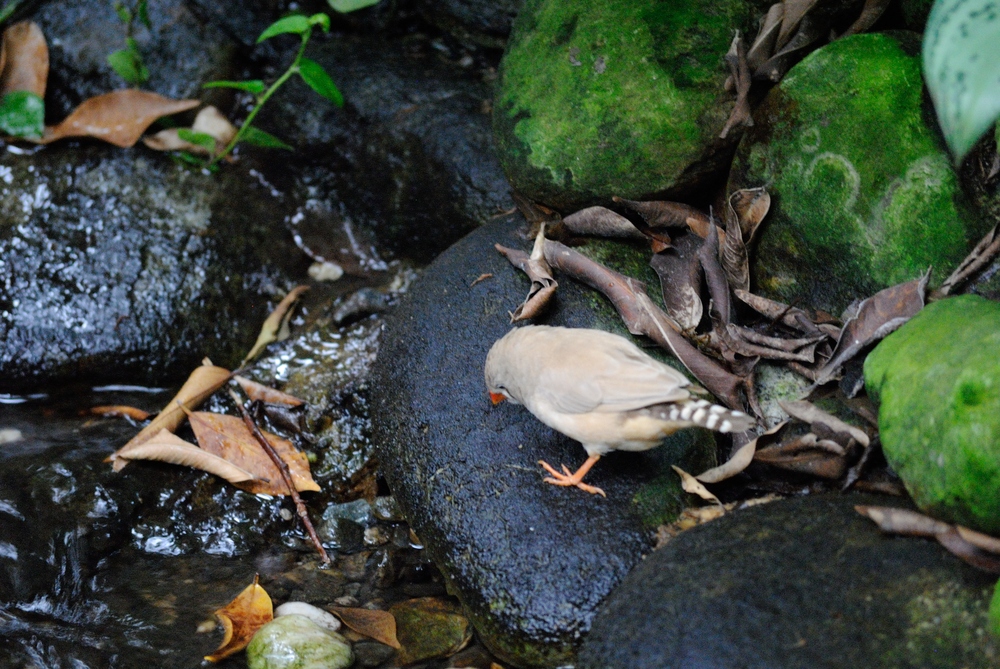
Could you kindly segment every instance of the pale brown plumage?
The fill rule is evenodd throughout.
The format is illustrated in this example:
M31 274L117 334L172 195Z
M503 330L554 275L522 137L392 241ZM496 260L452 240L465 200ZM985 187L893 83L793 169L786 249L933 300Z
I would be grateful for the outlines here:
M582 443L589 456L585 464L572 475L564 464L562 474L543 461L539 462L552 476L544 480L558 485L579 487L589 492L604 494L600 489L582 483L582 478L601 456L613 450L642 451L655 447L667 436L682 428L700 426L722 432L744 431L755 423L750 416L690 396L688 379L680 372L654 359L623 337L599 330L540 326L524 326L513 330L495 343L487 356L485 371L486 385L494 402L507 399L524 406L544 424Z

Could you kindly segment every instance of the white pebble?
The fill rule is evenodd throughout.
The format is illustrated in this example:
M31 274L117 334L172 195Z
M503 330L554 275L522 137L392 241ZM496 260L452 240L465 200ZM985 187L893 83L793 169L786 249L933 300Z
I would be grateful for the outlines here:
M341 622L337 617L325 610L310 604L303 602L287 602L275 608L274 613L275 618L285 615L300 615L308 618L321 627L329 631L336 632L341 628Z

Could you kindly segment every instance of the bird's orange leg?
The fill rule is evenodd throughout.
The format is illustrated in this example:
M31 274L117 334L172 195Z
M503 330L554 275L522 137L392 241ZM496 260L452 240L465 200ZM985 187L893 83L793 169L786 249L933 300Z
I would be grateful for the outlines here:
M575 473L571 474L564 464L562 467L565 473L558 472L550 465L544 461L537 461L552 477L546 477L544 481L555 485L568 487L573 486L592 494L598 494L607 497L603 490L597 487L582 483L582 479L598 460L602 457L598 455L590 455L586 461Z

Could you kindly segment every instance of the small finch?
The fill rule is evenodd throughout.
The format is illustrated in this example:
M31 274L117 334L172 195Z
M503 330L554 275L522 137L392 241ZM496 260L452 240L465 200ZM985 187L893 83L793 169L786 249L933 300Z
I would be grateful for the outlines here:
M514 329L496 342L488 353L485 366L485 382L494 405L505 399L524 406L544 424L580 442L590 457L574 474L563 464L561 473L544 461L538 462L550 475L545 481L558 486L574 486L590 493L605 495L601 489L581 482L583 478L600 457L614 450L643 451L659 445L664 438L683 428L699 426L720 432L741 432L755 425L751 416L690 396L688 379L675 369L654 359L623 337L599 330L541 326L525 326Z

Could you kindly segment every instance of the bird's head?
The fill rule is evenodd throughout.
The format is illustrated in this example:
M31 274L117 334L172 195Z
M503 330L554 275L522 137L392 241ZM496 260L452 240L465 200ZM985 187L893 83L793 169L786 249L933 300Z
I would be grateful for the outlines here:
M504 338L494 344L487 356L484 372L486 385L490 398L494 405L506 400L516 404L520 404L517 398L517 392L513 377L514 373L509 356L509 351Z

